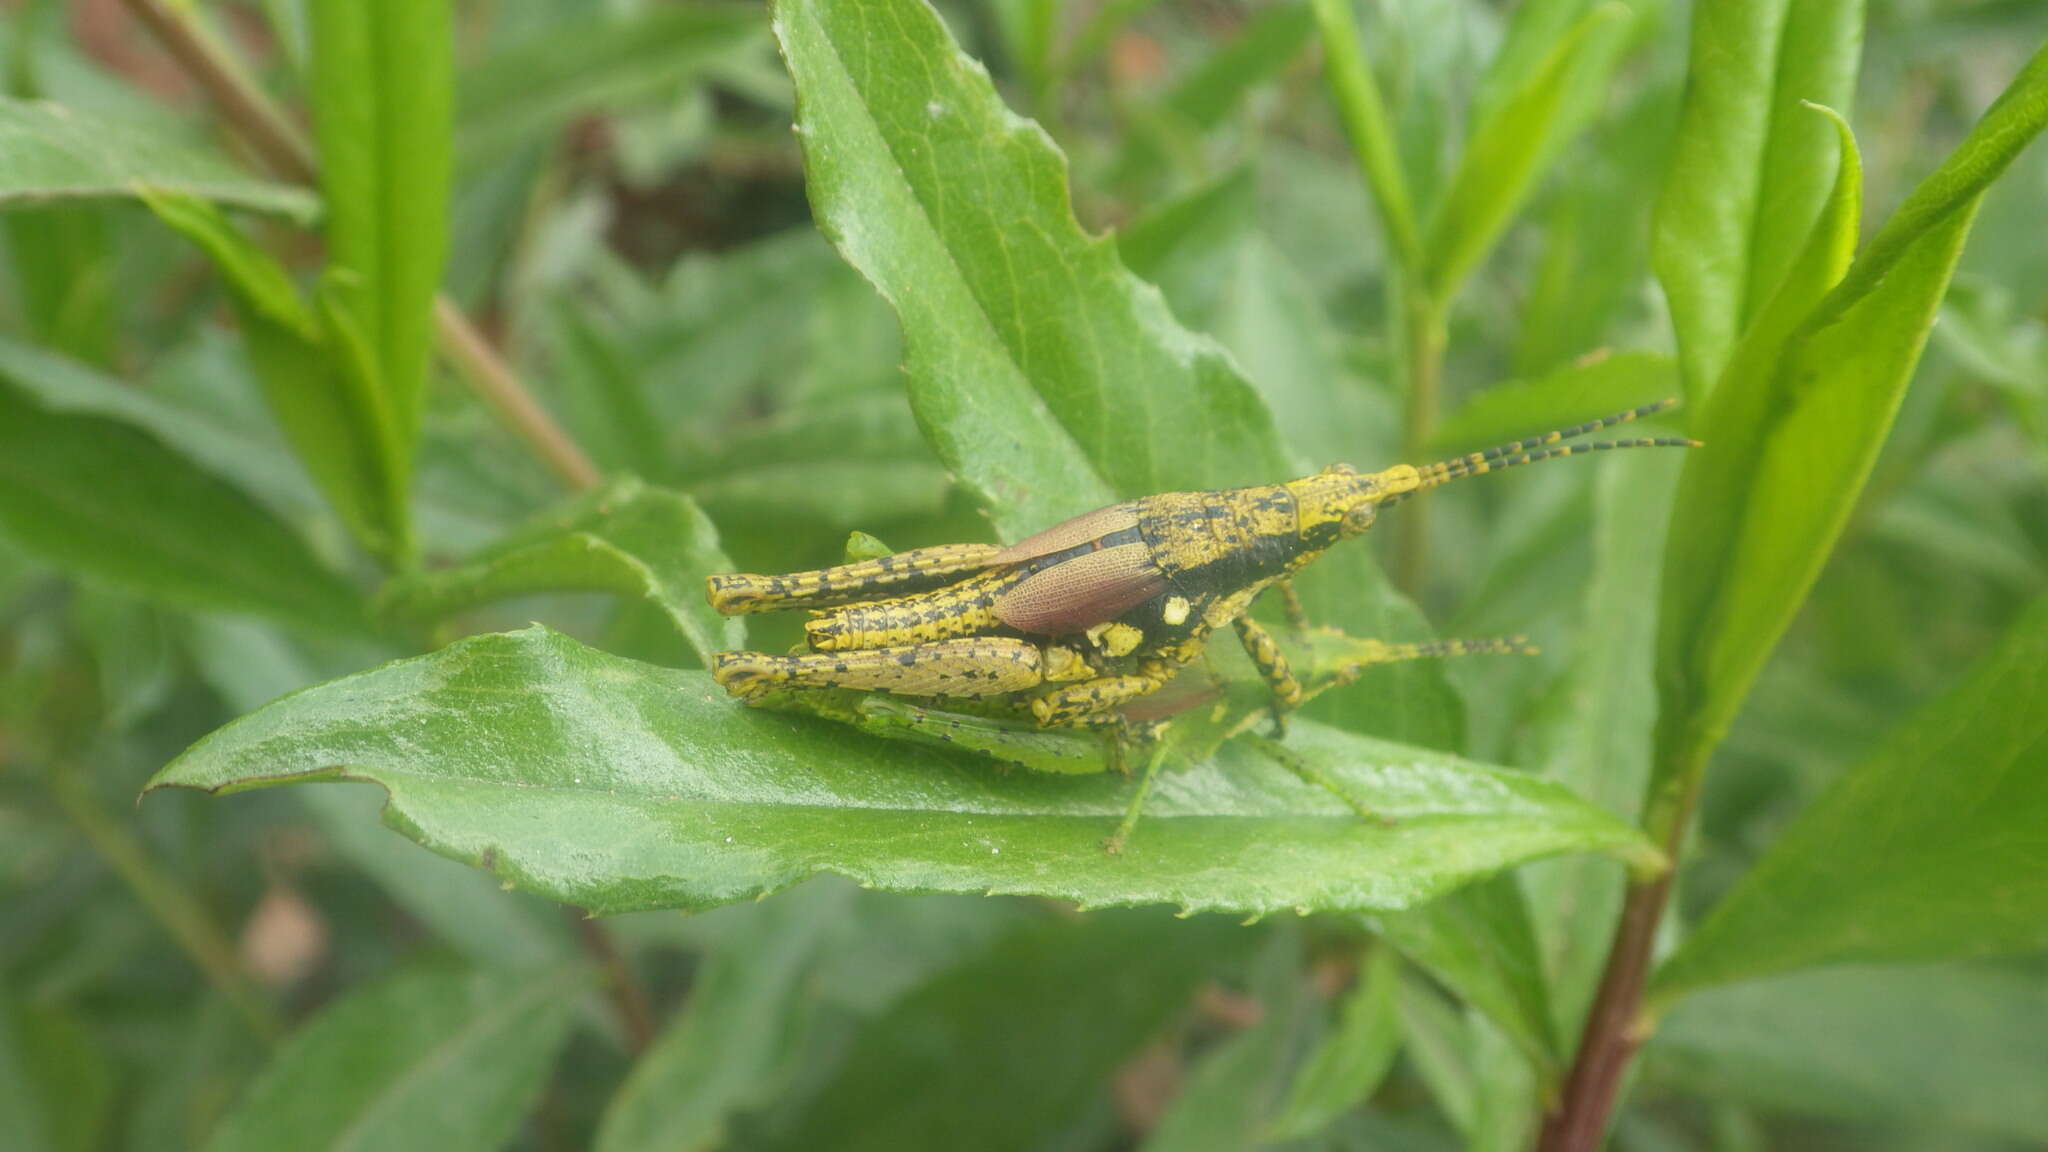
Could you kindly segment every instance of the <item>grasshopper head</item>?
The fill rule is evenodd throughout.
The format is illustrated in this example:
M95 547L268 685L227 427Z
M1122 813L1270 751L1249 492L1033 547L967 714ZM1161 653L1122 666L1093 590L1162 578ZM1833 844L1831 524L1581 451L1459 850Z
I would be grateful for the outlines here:
M1586 433L1660 412L1674 405L1676 400L1665 400L1594 421L1424 466L1398 465L1376 473L1362 474L1343 464L1288 484L1296 500L1301 535L1311 539L1345 538L1363 533L1371 526L1379 510L1416 493L1461 478L1550 459L1618 448L1659 447L1697 447L1700 442L1676 437L1638 438L1570 444L1559 443Z

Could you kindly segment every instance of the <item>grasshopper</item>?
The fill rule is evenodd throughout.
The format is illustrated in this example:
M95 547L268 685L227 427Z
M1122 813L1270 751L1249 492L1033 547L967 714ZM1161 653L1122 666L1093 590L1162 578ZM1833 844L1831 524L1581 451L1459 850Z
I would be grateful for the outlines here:
M712 675L731 695L754 702L789 690L852 689L915 697L1008 701L1037 729L1111 729L1122 741L1131 705L1159 691L1225 627L1233 628L1269 693L1276 726L1308 695L1276 639L1247 612L1265 589L1277 588L1296 633L1308 628L1290 578L1333 545L1369 530L1381 509L1452 480L1600 449L1697 446L1694 440L1667 437L1560 443L1671 407L1670 400L1422 467L1399 465L1369 475L1343 464L1285 483L1219 491L1166 493L1114 504L1063 522L1011 545L959 544L922 548L825 569L781 575L725 574L708 578L708 600L723 615L807 608L808 652L786 655L737 650L713 655Z

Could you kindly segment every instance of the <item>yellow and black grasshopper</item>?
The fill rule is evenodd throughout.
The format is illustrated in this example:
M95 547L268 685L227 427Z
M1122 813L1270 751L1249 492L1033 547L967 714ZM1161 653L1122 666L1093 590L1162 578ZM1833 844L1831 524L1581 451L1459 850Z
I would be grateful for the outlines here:
M726 574L708 578L708 598L721 615L809 608L808 652L790 655L745 651L716 653L711 666L714 679L733 695L753 701L792 689L853 689L912 697L1008 699L1039 728L1125 728L1125 708L1163 688L1225 626L1232 627L1270 690L1276 719L1301 703L1304 689L1271 634L1247 614L1256 597L1276 585L1297 631L1307 628L1289 578L1339 541L1366 532L1380 509L1454 479L1563 456L1615 448L1694 446L1691 440L1665 437L1568 444L1559 442L1660 411L1675 401L1663 402L1424 467L1402 465L1367 475L1341 464L1287 483L1230 490L1168 493L1119 503L1074 518L1011 545L963 544L924 548L821 570L782 575Z

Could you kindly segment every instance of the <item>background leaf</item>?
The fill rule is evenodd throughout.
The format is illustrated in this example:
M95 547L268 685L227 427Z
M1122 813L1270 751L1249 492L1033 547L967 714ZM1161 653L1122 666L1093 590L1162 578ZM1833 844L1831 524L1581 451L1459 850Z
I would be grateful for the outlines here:
M597 115L660 94L723 61L766 43L766 20L757 6L736 4L651 5L620 16L603 15L556 26L498 50L460 75L454 132L458 168L472 169L532 143L582 116Z
M392 976L332 1006L282 1049L206 1145L211 1152L275 1147L279 1145L457 1150L498 1148L512 1135L537 1096L572 1017L571 981L559 972L535 976L492 974L426 966Z
M1397 952L1387 947L1370 951L1354 986L1339 1005L1336 1025L1305 1058L1265 1134L1267 1141L1287 1141L1317 1135L1345 1113L1363 1104L1377 1089L1394 1062L1402 1040L1396 1003L1401 967Z
M803 1000L796 992L824 966L828 948L838 943L852 892L844 885L808 884L757 905L743 928L713 948L685 1009L678 1013L609 1103L594 1146L600 1152L712 1147L722 1143L728 1114L747 1104L766 1104L773 1098L779 1067L786 1062Z
M1164 1025L1204 971L1243 948L1248 935L1213 917L1180 922L1159 915L1123 913L1025 926L910 993L892 1012L856 1037L842 1077L829 1085L788 1134L763 1143L771 1149L873 1149L967 1147L994 1151L1040 1147L1097 1096L1113 1068Z
M645 599L660 608L703 661L714 651L745 646L743 622L718 616L704 599L703 577L733 567L719 549L716 529L689 498L624 476L547 513L505 537L489 550L455 567L399 577L383 593L379 608L396 618L421 621L437 619L489 601L556 591L601 591Z
M28 101L0 97L0 153L9 159L0 168L0 207L46 200L77 198L127 198L146 188L282 215L304 223L314 219L320 203L311 192L248 175L224 158L148 128L52 102Z
M1448 300L1496 242L1531 191L1543 164L1557 153L1567 127L1568 98L1583 86L1598 89L1612 68L1629 10L1618 4L1601 4L1587 13L1555 45L1519 89L1478 120L1431 223L1426 244L1429 287L1438 300Z
M1399 909L1523 860L1570 850L1602 851L1648 867L1656 861L1636 832L1541 781L1302 723L1291 744L1396 824L1381 829L1241 745L1227 745L1213 763L1160 780L1132 847L1112 861L1100 849L1129 800L1121 777L998 776L989 763L861 738L839 725L737 707L701 673L676 673L607 656L541 629L469 640L289 697L203 742L158 775L153 784L230 790L299 777L375 779L393 793L388 821L435 850L486 866L513 883L595 911L704 906L757 896L824 869L894 890L1036 893L1096 904L1175 903L1187 909L1261 913L1297 908Z
M1652 995L1664 1001L1708 984L1726 983L1824 963L1949 959L2035 949L2048 943L2048 895L2039 879L2048 868L2048 846L2038 833L2048 822L2048 710L2038 706L2048 695L2048 601L2037 601L2003 643L1961 685L1889 735L1873 759L1847 772L1786 831L1658 972Z
M175 604L257 613L323 629L348 630L362 620L360 601L351 586L320 563L300 539L242 493L135 429L109 420L49 411L12 386L0 384L0 529L21 545L112 584Z
M188 198L149 195L145 200L161 221L203 249L227 282L240 321L246 355L281 430L332 506L369 551L389 556L406 536L409 521L401 478L390 471L388 433L372 381L351 370L326 318L305 302L286 270L208 204Z
M1500 876L1468 886L1415 909L1374 919L1375 926L1389 943L1494 1023L1527 1063L1551 1077L1559 1072L1562 1059L1552 1025L1548 994L1528 906L1514 876Z
M1696 8L1691 28L1688 87L1673 160L1656 212L1653 259L1672 311L1686 393L1697 404L1720 376L1738 339L1778 289L1818 218L1833 180L1825 124L1798 106L1803 100L1845 110L1853 105L1861 44L1863 0L1741 0Z
M2034 1089L2035 1073L2048 1059L2048 1036L2039 1025L2048 1015L2048 992L2038 974L1976 965L1919 968L1850 968L1794 974L1701 993L1681 1006L1659 1030L1646 1053L1645 1076L1654 1084L1696 1095L1753 1102L1774 1110L1844 1120L1874 1133L1897 1133L1926 1147L1955 1147L1967 1133L2030 1144L2048 1139L2048 1105Z
M360 334L361 352L344 362L366 383L380 435L393 523L403 524L414 450L423 410L434 302L447 249L453 90L452 16L446 0L316 0L311 6L311 99L327 212L325 231L329 262L326 301L339 312L342 329ZM410 552L410 541L401 532L397 550Z

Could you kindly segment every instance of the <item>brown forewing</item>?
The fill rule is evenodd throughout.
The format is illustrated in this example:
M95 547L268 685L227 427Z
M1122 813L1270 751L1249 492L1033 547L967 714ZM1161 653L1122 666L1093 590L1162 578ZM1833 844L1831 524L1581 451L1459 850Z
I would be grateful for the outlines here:
M1040 635L1064 635L1082 632L1097 625L1113 621L1166 590L1165 577L1152 562L1149 547L1140 541L1082 553L1036 572L997 598L994 611L1004 623L1023 632Z
M1098 539L1118 531L1137 527L1139 520L1136 502L1129 502L1109 506L1069 519L1003 549L993 560L992 564L1014 564L1047 555Z

